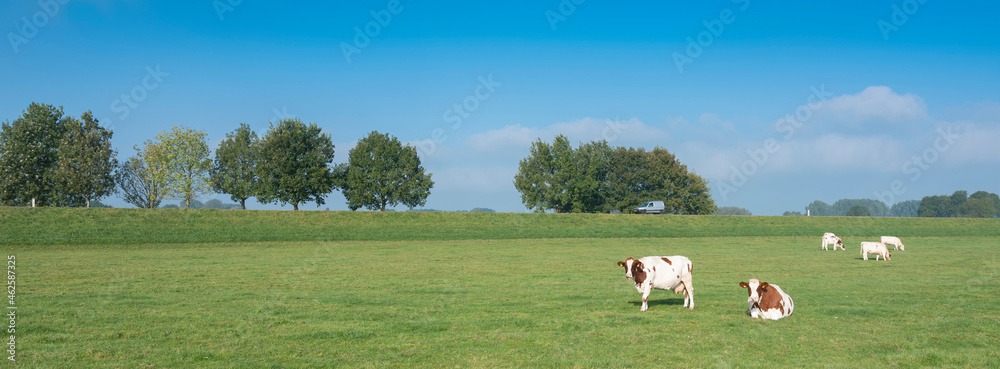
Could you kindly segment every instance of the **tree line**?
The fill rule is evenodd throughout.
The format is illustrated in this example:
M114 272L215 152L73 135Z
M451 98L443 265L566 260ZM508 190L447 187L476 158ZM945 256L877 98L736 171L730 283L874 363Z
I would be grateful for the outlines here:
M16 121L3 123L0 133L0 204L10 206L90 206L92 201L117 193L128 203L141 208L157 208L164 199L182 199L182 207L191 208L198 197L212 193L228 193L244 210L246 200L255 196L260 203L291 204L296 211L300 204L314 202L319 206L325 203L325 196L337 189L342 191L351 210L362 208L385 211L387 206L405 205L411 208L424 205L433 185L430 175L421 165L416 149L387 134L372 131L348 153L349 161L332 167L335 148L330 137L315 123L306 124L298 119L285 119L271 123L269 130L261 138L245 124L229 133L212 155L205 132L181 126L160 133L140 146L134 146L135 154L120 164L116 158L118 153L111 145L112 131L102 127L88 110L78 119L64 115L63 108L33 102Z
M966 190L959 190L950 195L942 195L926 196L919 200L909 200L896 203L890 208L883 201L868 199L841 199L831 205L819 200L814 201L805 207L807 214L814 216L863 216L886 217L955 217L988 218L1000 217L1000 198L997 194L984 191L978 191L969 196ZM806 215L800 212L787 211L783 215Z
M585 143L574 149L565 135L558 135L551 144L538 140L532 144L529 156L520 161L514 184L527 208L539 212L551 210L559 213L628 211L646 201L655 200L664 200L666 212L674 214L710 214L716 210L716 205L709 192L709 188L705 179L690 171L665 149L658 147L650 151L639 148L612 147L604 140Z

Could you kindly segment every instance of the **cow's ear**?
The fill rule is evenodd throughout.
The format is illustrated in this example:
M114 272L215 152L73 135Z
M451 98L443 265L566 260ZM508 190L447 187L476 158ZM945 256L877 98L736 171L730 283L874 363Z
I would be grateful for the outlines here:
M641 262L637 261L635 261L634 267L635 267L641 270L645 267L644 266Z
M747 282L741 282L740 281L739 286L743 288L748 288L749 286Z
M620 261L616 264L621 267L625 267L627 265L624 262Z
M769 284L765 282L761 282L759 286L759 288L766 290L769 286Z

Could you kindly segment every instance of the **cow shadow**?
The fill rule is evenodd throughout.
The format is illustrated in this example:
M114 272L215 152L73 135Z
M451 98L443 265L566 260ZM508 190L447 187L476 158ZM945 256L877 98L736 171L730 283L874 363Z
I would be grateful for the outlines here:
M683 298L665 298L661 299L653 300L651 299L647 300L647 304L649 307L658 306L667 306L676 305L683 306ZM630 301L629 303L635 306L641 306L642 302L641 299L636 301Z

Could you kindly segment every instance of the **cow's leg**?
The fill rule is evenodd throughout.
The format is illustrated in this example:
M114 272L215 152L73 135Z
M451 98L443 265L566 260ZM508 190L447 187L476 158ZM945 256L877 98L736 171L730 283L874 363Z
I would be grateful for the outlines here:
M694 309L693 294L693 290L692 277L690 274L686 274L683 278L683 284L685 288L685 299L686 303L685 306L692 310Z
M640 311L647 311L648 309L647 300L649 295L651 291L651 283L647 280L644 284L642 299L642 306Z

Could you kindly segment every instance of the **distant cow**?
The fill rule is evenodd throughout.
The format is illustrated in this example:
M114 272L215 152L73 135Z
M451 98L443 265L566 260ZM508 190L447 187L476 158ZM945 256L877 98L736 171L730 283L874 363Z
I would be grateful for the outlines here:
M657 256L648 256L637 260L630 257L616 264L626 269L626 278L633 280L636 288L642 295L642 306L640 311L648 311L647 299L652 289L671 290L678 294L683 293L684 297L684 307L694 310L693 296L692 273L692 262L686 257L677 255L665 257Z
M847 250L846 249L841 239L832 233L827 232L823 235L822 242L822 250L828 250L827 246L833 244L833 250L836 251L838 246L843 250Z
M898 237L890 236L881 236L881 243L888 245L890 244L894 245L894 250L901 250L905 251L905 247Z
M876 255L876 259L877 261L880 255L884 260L891 260L891 255L885 244L881 242L861 242L861 254L864 260L868 260L868 254L872 253Z
M739 286L747 289L749 294L748 301L749 309L746 313L753 318L757 318L777 320L791 315L794 309L794 304L792 298L787 294L777 285L759 281L758 279L750 279L749 282L740 282Z

